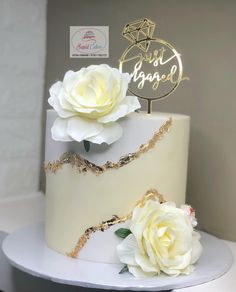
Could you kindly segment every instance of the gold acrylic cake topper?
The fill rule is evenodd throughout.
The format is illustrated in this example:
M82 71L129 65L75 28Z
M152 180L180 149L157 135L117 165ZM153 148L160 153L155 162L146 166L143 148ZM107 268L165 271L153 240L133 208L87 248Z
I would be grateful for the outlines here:
M180 55L173 46L164 40L153 37L153 34L156 26L154 22L146 18L126 24L123 30L122 35L131 42L122 55L119 61L119 68L121 72L130 72L132 78L128 88L130 93L148 101L148 113L151 112L152 101L164 98L171 94L177 88L181 81L189 78L183 76L183 68Z

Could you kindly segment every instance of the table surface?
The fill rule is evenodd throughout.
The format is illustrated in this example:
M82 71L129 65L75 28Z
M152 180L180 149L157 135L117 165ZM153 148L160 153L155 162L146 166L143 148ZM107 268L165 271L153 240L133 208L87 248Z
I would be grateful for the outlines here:
M23 197L0 200L0 243L6 235L21 227L38 222L43 220L44 216L44 195L41 193L34 194ZM34 290L35 292L44 290L45 292L50 291L54 292L65 291L69 292L78 291L78 288L72 286L68 291L68 287L63 285L53 283L35 277L31 277L22 272L12 269L6 261L0 250L0 290L11 292L24 291L22 290L17 290L17 285L29 287L29 286L36 287L41 290ZM230 270L224 275L218 279L204 284L192 287L175 290L172 292L212 292L210 291L219 292L223 291L226 292L235 292L236 282L236 242L225 241L232 251L234 258L234 262ZM14 285L13 281L18 281L16 286ZM87 290L79 288L81 290Z

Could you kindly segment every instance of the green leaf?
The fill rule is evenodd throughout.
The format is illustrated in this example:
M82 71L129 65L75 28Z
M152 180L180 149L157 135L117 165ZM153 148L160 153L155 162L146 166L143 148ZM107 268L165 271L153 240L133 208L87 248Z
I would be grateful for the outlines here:
M84 147L86 152L89 152L90 148L90 142L85 140L83 141Z
M124 272L129 272L128 267L126 264L120 271L119 274L126 273Z
M125 228L121 228L117 230L116 229L115 233L117 236L124 239L125 238L130 234L131 234L131 233L130 229Z

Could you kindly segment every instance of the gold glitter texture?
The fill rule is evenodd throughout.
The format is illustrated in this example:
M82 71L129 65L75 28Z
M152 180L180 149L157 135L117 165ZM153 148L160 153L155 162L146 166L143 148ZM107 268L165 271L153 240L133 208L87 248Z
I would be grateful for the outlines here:
M45 171L50 171L55 174L64 164L70 164L78 169L80 173L85 173L91 171L97 175L101 174L109 169L117 169L126 165L136 159L141 155L147 152L155 146L157 142L161 140L169 130L172 124L172 120L170 117L160 128L146 144L142 144L136 152L130 153L126 155L121 157L117 163L114 163L108 160L103 166L99 166L83 158L79 154L68 152L64 153L59 160L53 162L49 162L45 164Z
M110 220L102 222L101 224L88 228L84 233L79 239L75 247L71 252L67 254L69 257L76 258L78 257L79 253L89 239L91 234L97 232L95 231L100 231L104 232L106 230L110 227L116 224L121 223L126 221L132 217L132 213L131 211L128 215L121 217L119 217L115 215ZM151 189L146 192L146 193L143 197L143 198L138 201L135 206L136 207L138 206L142 208L148 200L157 200L161 203L165 203L164 197L155 189Z

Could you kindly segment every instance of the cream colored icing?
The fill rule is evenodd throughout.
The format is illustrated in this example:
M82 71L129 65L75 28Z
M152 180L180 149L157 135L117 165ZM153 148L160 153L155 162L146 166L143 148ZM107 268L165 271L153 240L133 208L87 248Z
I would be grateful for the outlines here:
M136 113L123 121L125 131L124 136L131 138L120 142L123 148L118 151L117 146L113 145L114 155L113 163L117 160L117 153L127 154L132 151L137 150L141 143L147 143L141 137L150 138L170 116L172 119L172 125L170 131L150 150L128 164L118 169L110 169L99 175L92 172L80 173L76 167L73 168L70 164L64 164L56 173L46 172L46 230L45 235L48 246L55 250L65 254L72 251L80 237L86 229L109 219L114 215L123 216L129 213L133 208L135 204L145 193L148 189L155 188L163 195L166 200L176 201L177 206L185 202L185 196L189 134L189 117L183 115L161 114L148 115L140 114L140 118ZM96 261L109 262L109 257L101 253L96 257ZM112 152L110 148L107 155L107 147L99 152L99 156L112 157ZM92 152L93 162L97 162L96 158L98 155L96 150L95 156ZM54 141L50 141L45 145L53 145ZM86 260L86 252L83 256ZM88 159L89 153L86 158Z

